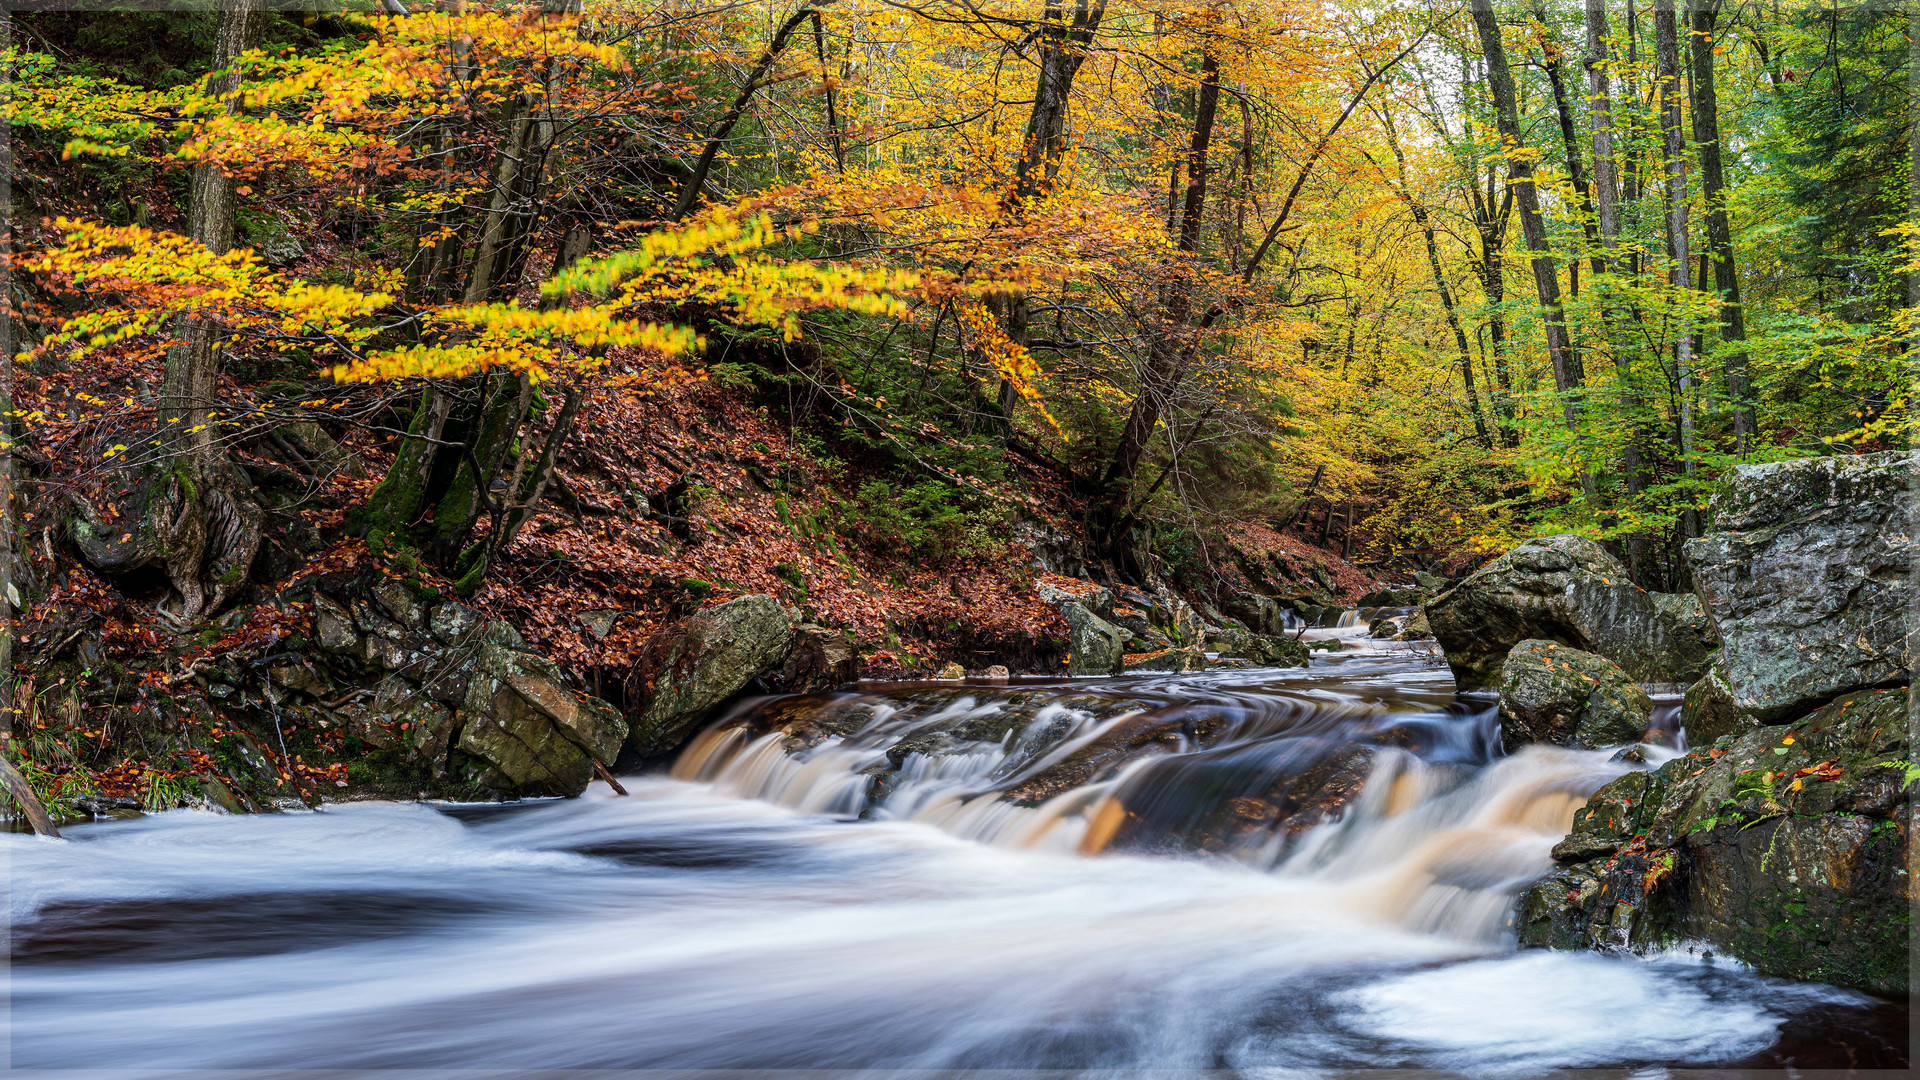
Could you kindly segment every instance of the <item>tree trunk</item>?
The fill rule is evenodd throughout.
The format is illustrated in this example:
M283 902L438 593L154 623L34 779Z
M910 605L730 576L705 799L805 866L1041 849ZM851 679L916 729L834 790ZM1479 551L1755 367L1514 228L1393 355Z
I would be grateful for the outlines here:
M1455 302L1438 254L1436 231L1426 205L1412 195L1404 156L1389 111L1383 109L1380 114L1389 147L1395 159L1397 184L1401 198L1407 203L1422 233L1429 266L1447 323L1455 339L1459 368L1478 439L1485 448L1492 449L1493 443L1475 386L1470 343L1458 316Z
M1756 418L1750 394L1747 355L1742 345L1745 339L1744 314L1733 253L1727 204L1727 187L1724 177L1714 67L1714 36L1721 0L1693 0L1691 45L1693 78L1693 136L1699 146L1709 252L1713 263L1714 288L1721 298L1721 338L1730 347L1725 362L1727 392L1732 409L1737 453L1749 453L1757 436Z
M1538 299L1543 309L1547 348L1567 426L1578 437L1584 377L1577 358L1570 353L1557 273L1538 201L1532 161L1523 154L1508 156L1508 173L1531 261ZM1469 6L1488 67L1488 78L1501 140L1509 151L1523 149L1526 145L1517 112L1517 94L1498 25L1490 0L1470 0ZM1597 502L1597 489L1590 471L1582 467L1582 486L1591 504Z
M1154 336L1145 370L1105 480L1109 486L1123 484L1134 476L1160 419L1168 396L1179 374L1182 354L1187 350L1192 298L1189 284L1178 278L1168 289L1162 325ZM1189 180L1181 215L1177 250L1188 255L1196 253L1203 224L1208 172L1207 161L1219 97L1218 58L1210 47L1202 59L1201 78L1197 96L1195 125L1190 145L1187 168Z
M1686 149L1681 129L1680 74L1674 0L1655 0L1655 39L1657 76L1659 87L1663 161L1666 179L1664 196L1671 284L1677 298L1684 298L1691 286L1688 228L1688 190ZM1691 479L1696 474L1693 403L1694 383L1691 330L1683 313L1675 337L1675 366L1681 401L1680 438L1684 474ZM1693 535L1698 535L1697 515L1691 509L1682 517L1681 528Z
M762 82L789 42L794 32L823 9L832 5L837 0L813 0L798 9L782 23L728 109L709 131L700 156L684 181L668 220L679 221L694 207L703 191L716 156L753 97L762 86Z
M1596 274L1601 273L1600 236L1591 184L1584 171L1575 121L1566 91L1563 73L1563 48L1551 35L1545 6L1536 0L1533 9L1534 17L1541 27L1541 45L1544 63L1555 105L1570 181L1580 201L1581 220ZM1569 294L1577 298L1579 294L1578 261L1569 261ZM1595 160L1596 182L1601 163Z
M154 487L146 518L185 617L194 618L221 606L245 579L260 542L262 512L214 436L222 418L217 409L221 338L216 323L188 318L177 327L181 340L168 349L159 406L161 458L149 481ZM211 161L195 167L189 181L188 235L212 253L223 254L232 247L235 235L236 182ZM235 110L241 78L235 63L257 37L265 18L261 0L234 0L219 13L209 91Z
M1014 183L1005 200L1006 209L1017 221L1024 213L1025 206L1051 187L1067 150L1065 126L1073 81L1084 60L1084 50L1096 35L1105 12L1105 0L1078 0L1073 22L1067 23L1060 0L1048 0L1039 31L1040 52L1035 96L1023 139L1021 158L1016 161ZM1029 321L1030 300L1023 294L1010 299L1002 323L1008 339L1018 345L1025 345ZM1019 398L1011 381L1001 379L996 402L1004 435L1011 435L1013 414Z
M1603 0L1585 0L1589 115L1595 156L1594 199L1601 249L1596 258L1596 271L1609 279L1617 272L1616 255L1619 225L1613 134L1607 16ZM1608 347L1615 367L1622 413L1631 426L1622 451L1621 468L1629 501L1635 501L1646 492L1647 480L1641 449L1648 436L1642 421L1643 403L1635 385L1630 338L1618 306L1604 296L1602 316ZM1635 532L1627 537L1629 575L1638 583L1647 584L1651 568L1651 545L1646 534Z

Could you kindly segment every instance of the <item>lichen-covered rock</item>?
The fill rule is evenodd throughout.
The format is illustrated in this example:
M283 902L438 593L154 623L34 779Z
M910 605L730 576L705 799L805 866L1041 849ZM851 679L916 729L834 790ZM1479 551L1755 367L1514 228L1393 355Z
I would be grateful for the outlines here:
M1616 663L1638 682L1692 682L1705 670L1713 643L1703 622L1692 621L1684 602L1661 601L1632 583L1620 563L1593 542L1580 536L1564 535L1529 541L1500 556L1425 606L1428 622L1445 653L1460 690L1494 686L1507 653L1522 640L1541 639L1599 654Z
M632 724L628 743L641 755L654 755L674 749L714 710L758 678L778 672L786 659L792 624L785 610L771 597L755 593L700 611L674 632L663 636L650 647L647 664L653 675L646 703Z
M1795 716L1850 690L1907 681L1915 660L1907 637L1912 547L1906 501L1914 472L1911 454L1897 452L1738 466L1712 504L1715 531L1685 545L1696 586L1725 643L1717 663L1735 709L1769 723Z
M1814 980L1896 995L1907 993L1911 882L1903 870L1912 773L1906 743L1906 691L1881 689L1849 694L1791 725L1768 726L1697 749L1648 773L1630 774L1600 789L1576 816L1572 832L1553 852L1568 865L1531 887L1521 899L1516 919L1522 943L1567 948L1604 946L1655 950L1685 941L1705 941L1770 975Z
M1602 656L1542 640L1524 640L1511 649L1502 668L1499 704L1503 744L1510 753L1531 742L1591 749L1638 741L1649 726L1653 702L1619 667Z

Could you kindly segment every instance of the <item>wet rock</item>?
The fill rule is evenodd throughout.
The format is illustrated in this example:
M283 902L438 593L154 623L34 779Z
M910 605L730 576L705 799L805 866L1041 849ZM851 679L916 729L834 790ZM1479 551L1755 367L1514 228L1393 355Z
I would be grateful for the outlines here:
M1916 661L1907 639L1912 543L1905 503L1914 472L1911 454L1896 452L1852 457L1833 457L1737 467L1711 506L1716 531L1685 545L1697 588L1725 643L1717 663L1733 710L1769 723L1794 716L1858 688L1905 682Z
M834 689L859 679L862 665L858 651L845 634L837 630L812 624L803 624L793 632L789 650L778 676L779 687L788 693L811 693Z
M967 676L963 667L956 662L949 661L941 669L936 678L942 681L961 681Z
M1425 609L1423 608L1406 617L1400 632L1392 640L1401 641L1433 640L1434 636Z
M758 678L778 672L786 659L792 625L785 611L774 598L756 593L698 612L675 632L663 636L651 646L645 663L653 675L646 703L632 723L628 744L641 755L661 754L674 748L718 707Z
M1419 605L1427 598L1427 592L1420 588L1401 588L1390 586L1383 586L1362 596L1357 602L1358 607L1411 607Z
M1602 788L1576 816L1573 831L1554 851L1570 864L1530 888L1521 899L1516 919L1523 944L1570 948L1601 946L1648 950L1702 940L1770 975L1818 981L1896 995L1906 993L1911 883L1903 871L1910 798L1906 740L1906 690L1862 690L1790 724L1763 727L1736 738L1727 736L1647 773L1631 774Z
M1579 536L1565 535L1530 541L1499 557L1425 606L1429 622L1462 691L1494 685L1507 652L1524 639L1542 639L1605 656L1641 682L1693 682L1705 668L1712 643L1699 624L1689 621L1685 603L1661 602L1629 581L1623 567L1595 543Z
M1618 666L1600 656L1539 639L1519 642L1505 660L1501 676L1499 705L1503 744L1510 753L1529 742L1591 749L1637 741L1648 729L1653 702Z
M1009 669L1003 665L991 665L982 672L982 677L990 680L1003 681L1010 678Z
M1169 718L1143 713L1121 720L1056 763L1000 793L1004 799L1031 806L1102 778L1141 756L1194 748L1217 732L1222 722L1212 718L1177 717Z

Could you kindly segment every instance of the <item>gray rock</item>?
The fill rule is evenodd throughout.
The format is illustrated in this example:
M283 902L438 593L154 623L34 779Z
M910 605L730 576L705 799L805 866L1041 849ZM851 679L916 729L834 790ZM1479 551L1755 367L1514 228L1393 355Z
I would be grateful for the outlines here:
M1283 632L1286 627L1284 608L1281 603L1272 598L1248 592L1236 592L1227 599L1227 613L1238 619L1251 631L1274 636Z
M674 633L660 640L647 658L652 680L646 703L632 724L628 743L643 756L663 753L677 747L697 725L711 716L714 710L758 678L778 673L788 654L792 625L786 611L774 598L756 593L698 612Z
M323 594L316 594L314 601L313 620L316 638L321 649L326 652L338 654L358 654L360 647L360 635L349 612L333 599Z
M1086 572L1084 546L1078 538L1039 522L1024 520L1013 525L1012 536L1032 552L1035 567L1040 570L1070 578L1083 577Z
M625 720L610 704L568 691L557 665L548 658L491 642L480 647L477 666L461 708L465 718L456 748L484 763L481 780L491 786L523 795L577 795L592 780L594 759L609 763L616 758L627 733Z
M1499 705L1503 744L1510 753L1531 742L1591 749L1637 741L1648 729L1653 702L1618 666L1600 656L1541 640L1525 640L1516 645L1505 660L1501 677Z
M1425 606L1426 616L1462 691L1493 685L1508 652L1522 640L1541 639L1599 654L1619 665L1637 682L1692 682L1704 671L1712 644L1697 624L1688 621L1684 602L1661 602L1629 581L1625 569L1594 542L1578 536L1562 535L1527 542L1501 556Z
M1912 455L1903 452L1739 466L1712 505L1715 532L1685 545L1696 586L1725 644L1717 663L1734 708L1767 723L1790 718L1857 688L1906 682L1916 659L1907 635L1912 547L1906 502L1914 473Z

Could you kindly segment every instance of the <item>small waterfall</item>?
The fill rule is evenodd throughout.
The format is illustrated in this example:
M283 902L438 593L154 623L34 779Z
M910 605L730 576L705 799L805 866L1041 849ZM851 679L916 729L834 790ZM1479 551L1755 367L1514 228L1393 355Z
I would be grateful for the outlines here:
M1249 692L1228 684L1181 696L1079 686L898 692L846 696L743 713L701 734L675 763L674 778L710 783L716 793L767 801L811 814L922 823L982 845L1069 853L1166 852L1221 858L1331 888L1345 906L1412 929L1478 942L1500 936L1512 895L1551 866L1548 853L1592 791L1631 766L1609 762L1610 754L1538 747L1495 761L1496 712L1314 685Z

